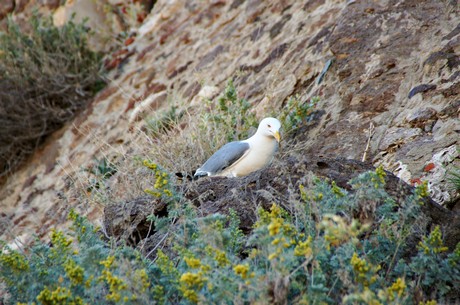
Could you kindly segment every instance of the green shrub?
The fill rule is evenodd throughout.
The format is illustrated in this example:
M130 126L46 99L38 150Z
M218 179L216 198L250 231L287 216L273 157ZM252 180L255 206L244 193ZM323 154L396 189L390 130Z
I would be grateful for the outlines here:
M103 86L101 75L101 55L89 50L87 43L90 33L84 23L80 24L75 23L71 20L60 28L54 26L51 17L41 17L36 13L31 17L28 25L29 31L25 32L12 19L8 19L8 28L6 33L0 33L0 123L2 127L0 131L0 176L4 175L14 168L41 143L47 135L59 128L87 104L88 100Z
M173 129L179 122L183 115L184 114L179 111L177 106L171 106L169 110L163 112L158 116L154 118L147 118L146 120L150 135L154 138L166 133Z
M104 182L108 179L113 176L117 172L117 168L114 164L107 160L108 159L104 157L99 160L96 160L96 164L92 168L87 171L92 174L94 178L90 179L89 184L86 190L87 192L91 192L105 187Z
M205 100L203 104L204 109L199 115L192 117L193 121L188 123L196 122L200 131L207 134L211 130L213 131L218 129L224 136L226 142L244 139L250 135L251 129L259 125L254 113L250 112L251 105L245 98L238 98L238 91L230 78L222 94L218 97L216 101ZM181 111L177 105L172 105L169 110L165 111L154 117L148 117L146 121L151 136L156 138L163 134L167 134L177 126L185 115L184 111Z
M168 218L152 218L159 233L169 235L169 241L159 246L155 260L147 261L136 250L104 243L89 222L71 211L70 217L74 222L71 235L56 230L51 233L51 246L39 242L25 254L5 247L0 254L0 279L5 283L10 297L7 303L72 304L246 304L259 303L318 304L416 304L416 300L423 300L422 304L447 303L460 293L460 245L451 253L447 253L438 226L421 238L415 255L408 257L412 250L407 238L417 232L425 232L427 223L423 220L419 202L424 192L420 190L405 202L396 204L383 190L385 171L378 169L350 181L354 192L348 192L327 181L318 180L308 187L300 186L288 207L289 212L274 203L269 211L260 209L253 231L246 236L239 230L239 219L233 211L227 216L217 214L200 218L194 206L175 195L168 205ZM355 218L365 212L375 222L361 223ZM167 189L167 182L156 185L155 191ZM161 173L152 163L146 162L146 166Z
M311 120L312 116L311 116L317 103L319 102L319 97L315 97L311 98L308 102L302 102L299 96L290 96L286 105L282 110L279 116L280 121L283 123L283 127L288 134L294 131L310 120Z
M148 265L142 257L137 252L130 248L123 248L111 249L95 232L95 228L85 219L72 212L68 215L74 223L70 234L65 234L61 231L52 230L50 237L52 246L47 245L39 242L29 250L29 256L4 246L0 254L0 278L7 284L9 295L8 302L14 304L18 303L59 304L97 304L115 302L120 302L126 304L138 304L138 301L147 302L145 295L150 289L149 275L147 269Z
M457 192L460 193L460 168L456 167L454 167L454 169L449 172L448 175L448 181L453 189Z
M208 121L213 122L217 125L219 129L227 131L227 141L234 141L246 139L250 135L250 127L257 128L259 122L257 120L254 113L249 111L252 106L245 98L238 98L236 87L234 85L232 80L230 79L222 95L217 99L218 105L216 113L211 112L211 116L208 118L205 117L203 121Z

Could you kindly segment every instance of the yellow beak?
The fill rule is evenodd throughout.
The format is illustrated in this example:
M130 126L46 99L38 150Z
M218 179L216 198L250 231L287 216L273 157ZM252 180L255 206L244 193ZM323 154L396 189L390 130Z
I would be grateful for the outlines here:
M273 134L275 138L277 141L278 142L280 142L280 135L279 131L275 131Z

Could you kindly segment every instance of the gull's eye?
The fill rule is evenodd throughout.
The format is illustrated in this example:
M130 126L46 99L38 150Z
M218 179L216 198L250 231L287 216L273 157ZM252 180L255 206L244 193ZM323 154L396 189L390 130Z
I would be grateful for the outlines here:
M271 125L270 124L266 125L269 127L267 128L271 128Z

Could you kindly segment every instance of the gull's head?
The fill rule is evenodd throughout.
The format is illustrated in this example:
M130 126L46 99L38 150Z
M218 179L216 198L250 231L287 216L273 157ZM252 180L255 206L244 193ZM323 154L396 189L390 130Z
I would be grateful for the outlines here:
M280 139L280 135L279 131L281 127L281 125L280 121L275 118L269 117L268 118L264 118L260 123L257 132L258 133L262 134L269 137L274 137L279 143Z

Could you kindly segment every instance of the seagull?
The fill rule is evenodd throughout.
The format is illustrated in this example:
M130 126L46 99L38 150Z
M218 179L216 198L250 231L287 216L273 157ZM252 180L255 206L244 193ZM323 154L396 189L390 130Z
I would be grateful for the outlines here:
M269 117L263 119L259 125L256 133L248 139L241 141L235 141L226 144L213 154L201 167L197 169L194 177L197 178L205 176L214 176L237 177L245 176L253 172L263 168L271 162L279 146L280 136L279 132L281 125L280 121L275 118Z

